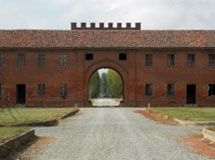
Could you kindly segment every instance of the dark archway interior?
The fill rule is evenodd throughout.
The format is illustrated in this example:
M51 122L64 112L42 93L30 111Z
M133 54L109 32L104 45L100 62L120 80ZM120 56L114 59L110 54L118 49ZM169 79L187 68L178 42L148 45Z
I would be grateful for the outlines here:
M122 102L123 104L124 92L124 84L123 79L119 72L114 69L110 68L99 68L92 73L88 82L88 100L91 104L93 106L119 106Z

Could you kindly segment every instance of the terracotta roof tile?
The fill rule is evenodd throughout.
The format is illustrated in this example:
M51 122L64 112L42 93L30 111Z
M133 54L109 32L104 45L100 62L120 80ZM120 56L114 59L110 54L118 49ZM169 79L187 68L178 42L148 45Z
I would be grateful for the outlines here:
M193 30L171 30L167 31L140 30L134 31L136 30L0 30L0 48L135 48L198 48L215 48L215 30L205 30L201 31Z

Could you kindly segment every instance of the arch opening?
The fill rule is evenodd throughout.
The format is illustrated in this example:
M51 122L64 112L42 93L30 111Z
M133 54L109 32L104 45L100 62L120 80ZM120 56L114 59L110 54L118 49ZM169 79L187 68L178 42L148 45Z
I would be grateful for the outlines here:
M119 106L123 103L124 99L124 82L122 77L120 73L116 70L112 68L106 67L101 67L103 68L96 69L90 76L88 83L88 100L92 107L93 106L98 107Z

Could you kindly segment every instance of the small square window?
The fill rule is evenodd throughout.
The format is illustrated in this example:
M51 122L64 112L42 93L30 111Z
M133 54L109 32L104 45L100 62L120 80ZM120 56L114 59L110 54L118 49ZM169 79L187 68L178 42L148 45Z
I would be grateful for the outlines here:
M208 87L208 96L215 96L215 84L209 84Z
M60 66L63 68L67 67L67 55L60 55Z
M45 84L38 84L38 97L40 98L45 96Z
M4 67L4 55L2 54L0 54L0 67Z
M188 54L188 67L194 67L195 65L195 55L193 54Z
M45 67L45 54L39 54L38 57L38 67L41 68Z
M151 97L152 95L152 84L146 84L145 87L145 96L147 97Z
M25 63L25 58L24 54L18 54L17 62L17 66L20 67L24 67Z
M153 65L153 58L152 54L146 54L145 57L145 66L148 67L152 67Z
M93 60L93 54L91 53L87 53L85 58L87 59L85 60Z
M61 84L60 87L60 97L65 99L67 96L67 84Z
M0 97L3 97L4 95L4 85L2 84L0 84Z
M209 63L208 61L209 65L208 63L209 67L215 67L215 54L209 54L208 59L209 57Z
M167 67L169 67L170 68L175 66L175 58L174 54L168 54L167 57Z
M120 53L119 56L119 60L127 60L127 54L125 53Z
M168 84L167 87L167 96L169 97L173 97L174 95L174 84Z

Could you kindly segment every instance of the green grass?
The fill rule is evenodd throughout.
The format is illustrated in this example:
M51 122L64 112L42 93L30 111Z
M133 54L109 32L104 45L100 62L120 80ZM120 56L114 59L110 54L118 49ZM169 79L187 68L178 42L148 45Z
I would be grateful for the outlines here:
M23 124L39 122L51 120L56 119L64 115L65 114L70 112L76 110L75 108L14 108L12 109L0 109L0 125L12 125ZM11 115L15 115L13 116L17 119L15 120L13 119Z
M157 112L164 113L173 118L176 118L181 120L194 121L215 121L215 108L150 108L150 110Z
M0 143L2 143L6 140L13 137L17 136L24 132L26 132L30 130L29 128L17 127L0 127Z
M207 128L207 129L215 132L215 127L209 127L211 128Z

